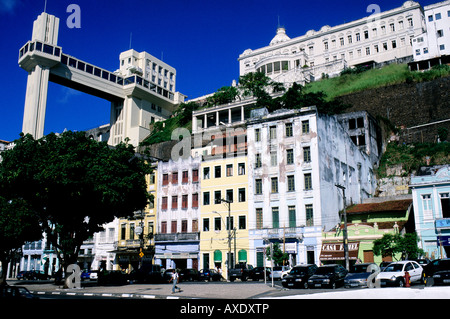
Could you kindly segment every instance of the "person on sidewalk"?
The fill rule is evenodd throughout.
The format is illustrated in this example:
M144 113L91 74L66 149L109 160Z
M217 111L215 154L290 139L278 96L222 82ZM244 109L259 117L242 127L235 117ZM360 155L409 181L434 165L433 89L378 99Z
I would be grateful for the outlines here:
M173 281L172 292L172 294L176 292L175 291L177 288L179 293L180 292L182 291L177 285L177 284L179 281L179 276L178 271L179 270L175 269L170 280L169 279L169 284L172 280Z

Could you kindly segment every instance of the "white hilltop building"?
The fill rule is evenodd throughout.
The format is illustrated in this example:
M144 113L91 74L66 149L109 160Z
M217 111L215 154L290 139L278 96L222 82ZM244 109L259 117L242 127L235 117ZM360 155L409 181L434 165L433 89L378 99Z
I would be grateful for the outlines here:
M361 19L333 27L327 25L322 27L319 31L311 30L304 35L293 38L288 36L285 28L279 27L274 38L270 42L268 46L256 49L247 49L239 57L240 75L258 71L263 72L275 81L287 84L295 82L303 84L319 79L325 76L337 76L344 69L350 67L381 64L395 62L411 62L413 57L412 39L423 32L426 28L423 10L419 3L412 1L407 1L401 7L371 15Z

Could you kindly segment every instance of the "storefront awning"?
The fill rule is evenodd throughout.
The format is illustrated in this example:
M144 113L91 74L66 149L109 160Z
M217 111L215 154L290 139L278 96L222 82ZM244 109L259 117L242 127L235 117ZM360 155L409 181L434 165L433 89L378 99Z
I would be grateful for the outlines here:
M338 243L334 242L332 243L322 243L322 247L320 256L320 260L345 260L344 251L344 245L342 242ZM359 242L349 242L348 244L349 260L356 260L358 257L359 246Z

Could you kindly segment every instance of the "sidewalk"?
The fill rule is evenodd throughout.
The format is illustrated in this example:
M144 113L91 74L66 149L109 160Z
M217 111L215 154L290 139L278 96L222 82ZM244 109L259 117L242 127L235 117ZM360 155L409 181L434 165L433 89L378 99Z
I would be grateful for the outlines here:
M32 282L24 282L16 280L7 280L8 284L26 287L29 291L38 296L47 294L54 295L65 294L71 296L84 296L91 297L95 296L125 298L162 299L245 299L259 298L267 293L276 291L277 289L264 284L264 282L247 283L244 285L237 285L233 283L222 282L220 283L211 282L207 283L189 284L180 283L179 286L183 291L172 294L172 284L131 284L119 286L105 286L87 285L82 282L82 288L71 288L65 289L52 283L46 282L38 283Z

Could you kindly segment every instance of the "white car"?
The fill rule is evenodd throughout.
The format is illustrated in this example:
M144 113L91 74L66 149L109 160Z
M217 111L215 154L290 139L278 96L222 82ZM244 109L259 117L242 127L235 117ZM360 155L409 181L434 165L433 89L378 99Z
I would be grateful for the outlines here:
M381 286L394 286L403 287L405 284L405 273L408 272L410 276L410 282L420 282L422 279L423 267L414 261L407 261L403 261L393 262L384 268L377 276L376 280L380 280Z
M274 266L273 269L269 268L269 271L271 271L271 273L269 276L269 277L271 280L273 275L274 280L278 280L282 279L285 274L290 270L290 267L286 266Z

